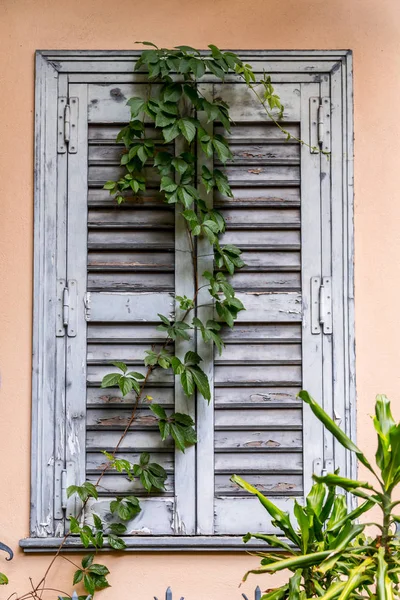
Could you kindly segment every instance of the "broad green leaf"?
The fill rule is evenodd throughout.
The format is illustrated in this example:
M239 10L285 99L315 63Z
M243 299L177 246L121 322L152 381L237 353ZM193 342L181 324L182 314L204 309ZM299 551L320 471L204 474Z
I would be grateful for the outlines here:
M131 110L131 113L133 117L137 116L140 112L142 112L145 106L145 102L143 98L137 97L133 97L128 100L127 103Z
M167 415L164 408L161 406L157 404L153 404L149 405L150 410L159 418L162 419L167 419Z
M324 476L313 476L314 480L319 483L323 483L327 485L335 485L344 489L348 491L359 488L371 490L373 489L371 485L367 482L363 481L354 480L347 478L341 477L335 474L329 474Z
M300 600L300 596L301 590L300 586L302 578L302 569L297 569L292 577L290 577L289 582L289 600Z
M116 550L122 550L126 548L126 544L125 543L122 539L115 535L110 533L109 535L108 533L108 542L111 547Z
M270 545L274 547L282 548L290 552L293 552L293 548L288 545L283 539L277 536L258 533L248 533L243 537L243 541L246 543L252 538L259 539L264 541Z
M362 452L345 433L329 416L323 409L306 391L302 390L297 394L304 402L308 404L315 415L341 444L345 448L355 453L362 464L369 470L374 473L373 469L369 462Z
M373 558L367 558L358 566L350 571L348 578L339 596L339 600L346 600L350 597L352 593L360 584L365 578L366 571L371 568L374 562Z
M277 524L287 536L292 541L298 546L300 546L301 542L299 537L294 530L291 524L290 519L288 514L280 509L272 502L254 487L239 476L233 474L231 481L238 484L241 488L258 497L259 500L264 507Z
M244 578L245 581L250 573L256 574L267 573L274 573L286 569L294 570L302 568L301 569L313 566L319 563L327 557L332 552L328 551L316 552L311 554L295 556L296 557L286 558L276 562L248 571Z
M182 93L182 88L181 84L177 83L173 83L169 84L164 88L163 93L164 101L169 102L178 102L181 97Z
M185 138L189 143L192 142L196 134L196 129L195 125L191 122L189 118L183 118L178 121L178 125L179 129L182 133Z
M285 585L281 587L273 590L263 595L262 596L260 600L282 600L282 598L286 597L287 592L289 585Z
M83 578L84 574L84 571L80 569L76 571L75 572L73 578L73 585L75 585L81 582Z
M81 562L83 569L86 569L92 565L94 558L94 554L89 554L84 557L83 558Z
M185 395L189 397L193 394L195 389L195 385L194 378L192 372L187 369L185 369L181 375L180 378L181 384L185 393Z
M84 576L83 582L85 590L91 595L93 596L93 595L95 591L95 583L93 578L87 573Z
M310 535L310 529L311 523L310 525L309 519L305 510L302 506L301 507L295 499L294 514L296 518L300 528L301 538L301 549L303 554L306 554Z
M110 387L114 387L118 386L119 381L121 377L121 373L112 373L104 376L102 380L101 387L104 388Z
M341 528L347 521L354 521L360 517L363 513L368 511L373 507L375 503L371 501L366 501L349 513L345 510L345 516L344 516L338 520L329 521L327 532L334 532Z
M0 572L0 585L5 585L9 583L8 577L3 573Z

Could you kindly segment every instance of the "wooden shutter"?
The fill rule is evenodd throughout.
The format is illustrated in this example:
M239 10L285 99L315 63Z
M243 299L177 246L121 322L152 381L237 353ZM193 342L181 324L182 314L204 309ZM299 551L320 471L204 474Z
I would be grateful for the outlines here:
M167 409L191 413L196 420L199 442L183 454L175 451L170 441L161 443L154 418L145 404L139 408L137 420L121 446L121 455L133 461L145 449L168 470L167 490L162 494L144 494L121 475L110 471L103 479L100 500L92 504L93 511L106 511L110 497L129 492L141 495L142 512L128 527L128 545L146 547L241 547L240 535L249 530L272 531L268 517L256 499L243 493L230 483L229 476L235 472L254 484L285 510L290 510L294 498L302 499L312 483L312 473L340 466L342 473L351 473L350 459L295 397L298 390L305 387L351 433L352 364L351 331L352 306L351 241L351 205L343 192L349 175L342 156L349 121L344 129L341 113L347 115L346 56L259 54L248 55L257 72L268 71L285 106L284 127L303 140L333 151L329 159L294 141L287 142L246 87L229 77L224 85L207 78L201 84L203 93L212 99L220 97L229 103L234 124L229 138L234 160L225 165L213 162L228 175L235 198L203 194L205 200L223 213L228 226L221 243L234 243L242 249L246 266L236 274L232 282L245 306L233 330L223 326L224 350L221 357L198 337L175 345L177 355L196 348L213 385L210 407L202 397L187 400L169 372L155 370L147 393ZM48 218L56 222L57 240L57 275L55 327L59 327L54 364L49 364L57 383L52 412L63 428L47 442L57 448L55 467L48 475L49 487L54 486L54 525L38 533L46 537L62 532L65 501L59 493L59 480L72 484L96 480L105 460L100 450L112 450L125 427L135 400L131 394L122 400L119 390L100 389L101 378L112 369L111 360L122 360L141 371L144 350L163 341L156 329L157 313L174 315L174 294L192 296L191 263L181 221L174 207L166 205L157 191L157 174L149 169L150 188L140 200L118 207L102 188L106 180L118 177L121 148L115 142L116 134L129 117L126 101L130 96L147 96L148 86L145 76L132 74L132 52L128 59L118 53L110 60L102 55L80 54L59 62L58 118L64 120L64 98L69 107L69 148L58 141L57 178L57 215ZM197 247L200 272L213 267L207 244L200 240ZM199 293L197 315L204 320L213 316L212 308L201 306L208 293ZM61 308L67 296L70 323L64 331ZM70 499L66 514L76 513L80 508ZM322 298L327 321L320 324ZM157 135L149 122L147 135ZM199 152L198 170L204 161ZM223 132L217 123L214 132Z

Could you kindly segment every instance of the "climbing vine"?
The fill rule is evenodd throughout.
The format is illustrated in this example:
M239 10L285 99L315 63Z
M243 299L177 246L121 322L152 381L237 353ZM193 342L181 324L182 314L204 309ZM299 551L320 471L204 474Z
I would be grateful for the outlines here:
M222 164L233 159L226 136L212 132L208 125L217 122L229 134L231 126L228 104L221 99L209 100L201 92L196 82L205 75L210 74L223 82L228 74L243 81L265 109L266 116L274 122L286 138L305 143L288 132L281 122L284 108L267 75L257 80L252 68L232 52L223 52L212 44L206 54L188 46L179 46L171 50L158 47L148 42L142 42L147 46L136 63L135 70L148 73L148 97L133 97L128 100L131 116L129 123L119 132L116 141L125 145L120 162L125 172L117 181L107 181L104 186L119 205L147 190L146 169L150 166L159 173L159 190L166 204L175 204L185 224L192 258L194 297L176 296L177 318L172 321L168 315L158 314L159 322L157 329L166 337L160 349L149 348L143 357L144 373L129 370L125 362L113 362L116 371L107 374L102 381L102 388L119 387L123 396L133 392L135 396L133 409L121 437L111 453L104 451L106 462L95 483L87 482L67 488L68 497L76 496L81 504L79 514L69 519L69 530L63 538L42 579L27 593L15 600L38 599L47 587L47 576L58 557L73 563L76 569L72 585L81 584L89 596L109 586L108 567L94 562L95 552L86 555L79 566L61 554L68 537L78 535L85 548L101 549L106 544L116 550L124 550L125 543L122 537L127 531L126 523L134 518L141 510L139 498L133 495L118 497L110 501L109 510L113 523L92 511L92 524L84 523L83 516L90 500L97 500L102 479L108 470L113 469L126 475L130 481L140 482L145 491L164 490L167 474L162 466L151 461L149 453L141 453L137 465L118 457L118 450L136 418L138 406L145 401L157 420L161 440L172 438L177 449L182 452L197 441L194 421L190 415L177 412L170 415L145 392L149 379L155 368L173 372L187 397L192 398L196 391L209 403L211 396L209 381L201 366L202 356L191 350L183 356L175 355L172 350L175 340L189 340L197 331L205 343L213 344L220 354L224 345L221 335L221 322L232 328L238 315L245 307L235 293L230 277L244 265L239 248L234 245L221 245L220 238L226 227L224 216L208 204L208 195L217 190L224 196L233 197L227 177L221 169L204 166L197 172L197 152L210 160L215 155ZM215 271L198 272L196 242L200 238L207 240L213 250ZM196 313L196 301L201 287L206 287L219 320L210 319L203 322ZM145 121L150 121L161 135L162 144L147 136ZM182 151L178 154L170 151L171 143L177 141ZM200 192L196 182L201 182L204 192ZM62 592L62 599L71 597Z

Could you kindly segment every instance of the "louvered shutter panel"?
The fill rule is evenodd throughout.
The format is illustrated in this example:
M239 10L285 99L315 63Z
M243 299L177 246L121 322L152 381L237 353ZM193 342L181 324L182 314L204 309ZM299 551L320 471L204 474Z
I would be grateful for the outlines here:
M224 350L221 356L198 336L175 344L175 353L181 356L189 349L196 349L203 358L202 366L212 382L212 399L209 406L203 398L187 399L171 373L157 369L145 391L169 411L189 412L196 420L199 442L183 454L175 451L171 441L161 442L154 417L145 402L139 408L133 425L120 447L120 455L134 462L144 449L168 471L166 493L148 494L112 470L103 478L99 501L91 503L90 510L107 513L110 498L127 493L141 496L142 511L127 527L134 540L127 545L167 546L196 547L241 547L240 535L249 530L273 531L265 511L255 498L241 492L228 478L236 472L288 511L294 498L302 499L312 483L312 473L339 467L342 473L352 474L350 458L296 398L298 390L305 387L350 434L353 386L351 335L352 304L351 275L351 212L343 190L349 176L343 154L346 141L342 115L348 115L347 128L351 129L343 64L317 57L310 59L276 53L266 62L264 55L250 57L257 72L268 71L285 106L283 126L294 135L332 151L329 159L292 140L287 143L274 125L266 119L263 108L245 86L228 78L222 86L210 77L201 82L201 92L211 99L221 98L230 104L233 124L229 141L235 159L224 166L198 155L198 174L203 164L226 172L235 198L200 191L206 202L223 213L228 227L220 242L240 246L246 265L231 280L245 307L232 330L223 325ZM175 295L193 296L192 265L181 218L174 207L166 205L157 190L157 173L148 168L149 189L140 198L118 207L103 188L104 181L118 177L121 148L115 142L116 134L129 118L128 97L148 95L146 76L132 73L132 57L103 58L102 54L92 60L82 55L59 58L58 119L62 119L62 101L68 101L73 119L68 150L58 139L57 182L57 212L46 208L47 227L57 241L55 266L44 272L45 293L37 310L45 318L46 291L57 287L57 303L49 314L50 329L56 325L55 359L47 355L40 372L51 374L34 432L34 448L39 448L36 473L46 463L44 500L53 485L54 527L44 524L48 518L40 490L35 497L34 528L45 537L51 531L62 532L63 507L68 515L80 511L76 498L65 501L59 481L69 484L97 480L105 461L102 450L112 451L128 422L135 401L132 394L123 399L117 389L100 389L101 378L113 369L111 360L122 360L140 372L145 349L162 344L157 314L175 315ZM213 268L208 243L197 240L199 273ZM202 320L215 317L206 289L199 291L197 313ZM57 93L46 65L49 107ZM42 424L59 424L42 444ZM69 324L63 332L62 303L69 305ZM48 138L46 154L55 151L55 138ZM211 132L213 127L200 112L198 117ZM48 454L55 447L54 475ZM147 136L157 136L153 126L147 123ZM217 122L213 133L224 133ZM189 536L197 536L196 542L185 542ZM55 121L55 107L48 114Z
M228 479L236 472L273 497L281 508L289 507L291 498L303 496L306 463L311 474L313 463L323 456L322 428L314 422L311 437L305 426L308 416L295 394L304 386L320 398L322 394L322 336L313 336L302 308L308 303L311 277L321 275L322 235L320 224L320 186L322 157L296 142L286 142L275 125L267 121L260 103L243 84L203 84L203 93L212 98L222 97L230 106L234 124L229 139L235 159L224 166L214 158L214 166L226 172L234 193L233 200L216 193L205 200L223 212L228 227L220 242L240 246L246 266L231 279L245 306L233 330L223 326L224 349L221 357L199 338L177 343L176 353L180 355L197 347L213 385L213 400L209 407L202 397L197 398L198 445L182 454L174 451L170 440L161 443L155 419L145 402L139 408L132 428L122 445L120 455L134 462L144 449L168 470L166 493L149 495L122 475L109 470L103 480L95 510L106 511L110 496L133 492L141 497L142 511L130 526L132 532L159 535L228 535L266 528L266 515L256 499L238 490ZM68 261L78 286L85 291L88 317L86 343L82 344L83 334L69 339L67 405L80 414L71 423L76 439L84 438L84 396L86 400L86 462L83 452L69 458L81 480L96 481L105 460L100 450L113 450L129 419L135 401L132 393L122 400L120 391L99 388L103 376L114 369L109 362L120 359L140 372L144 350L163 341L156 329L157 313L174 315L174 294L193 296L192 265L184 226L174 206L167 206L157 192L158 175L149 167L147 175L150 187L142 199L118 207L102 188L105 181L119 177L121 148L115 142L116 133L130 116L125 97L148 95L147 83L129 85L71 85L70 96L79 100L80 152L70 156ZM280 83L276 88L284 103L286 125L297 138L309 129L309 108L312 97L319 96L319 84ZM159 369L152 374L148 394L168 409L195 414L194 400L186 398L170 373ZM199 241L197 248L200 274L213 267L207 242ZM199 298L198 315L204 320L213 316L205 288ZM157 136L149 123L148 136ZM199 170L204 159L199 152ZM214 133L223 132L218 123ZM86 376L81 362L86 361Z
M320 194L319 190L321 158L295 141L287 142L273 123L267 121L259 101L242 84L216 84L202 89L211 99L221 97L229 104L234 123L229 139L234 159L224 166L214 159L214 166L224 171L229 178L234 198L214 194L213 205L223 214L228 226L221 243L234 244L241 248L246 265L231 280L246 308L239 316L234 329L223 326L223 338L226 344L221 356L215 353L213 364L214 398L211 412L200 396L197 407L199 436L197 470L198 533L222 535L242 534L248 531L272 531L267 515L257 500L230 482L232 472L240 475L271 497L282 509L290 509L294 497L301 498L311 483L311 472L323 453L321 428L318 423L309 424L309 413L296 398L297 392L304 386L320 398L322 375L322 341L311 333L308 318L303 318L303 306L308 307L311 274L320 274L322 250L319 217ZM317 85L294 85L290 83L276 86L285 106L286 128L299 139L308 130L311 95L320 93ZM224 133L217 124L214 133Z

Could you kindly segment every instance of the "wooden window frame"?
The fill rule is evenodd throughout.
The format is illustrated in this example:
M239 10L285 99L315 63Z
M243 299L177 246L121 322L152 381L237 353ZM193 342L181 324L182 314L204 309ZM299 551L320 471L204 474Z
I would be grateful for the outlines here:
M63 260L56 248L65 243L65 237L57 228L57 222L67 217L63 212L66 198L60 197L60 176L57 172L57 141L54 127L46 124L57 122L57 99L66 93L67 82L83 82L97 73L127 73L140 52L128 51L37 51L36 56L34 226L34 290L31 471L31 503L30 536L19 543L26 552L54 551L61 541L60 532L54 531L53 510L57 476L54 467L57 449L56 430L63 431L62 415L65 398L65 368L56 357L55 314L57 265L55 260ZM341 389L343 393L341 423L351 438L355 439L356 414L354 300L353 152L353 113L352 52L347 50L273 51L241 51L240 55L247 61L292 61L292 72L300 78L309 77L311 81L330 81L332 102L334 94L340 110L342 148L334 166L340 186L332 200L341 199L342 253L343 291L343 345L337 354L341 358L338 372L342 374ZM213 551L244 550L241 538L234 536L173 536L167 537L127 537L128 550ZM346 472L348 476L356 476L356 462L352 455L347 455ZM78 550L82 548L79 540L70 538L65 549ZM255 542L250 548L259 547Z

